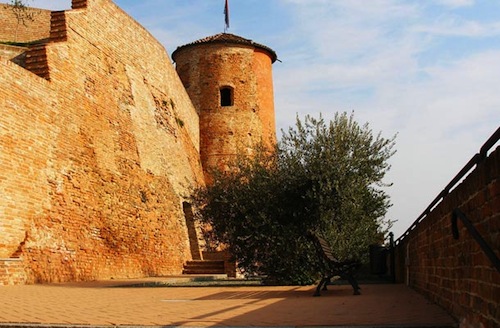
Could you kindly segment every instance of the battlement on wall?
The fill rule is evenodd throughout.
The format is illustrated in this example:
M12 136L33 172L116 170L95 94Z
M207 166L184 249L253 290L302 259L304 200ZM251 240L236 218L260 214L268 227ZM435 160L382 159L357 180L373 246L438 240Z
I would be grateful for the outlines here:
M72 0L72 9L83 9L87 7L87 0Z
M46 49L46 42L62 42L67 40L67 28L65 11L53 11L51 14L49 38L43 43L35 45L31 45L27 51L23 65L26 69L45 79L50 80L50 70L47 58Z
M57 42L66 40L66 24L64 11L52 11L34 8L26 9L33 15L32 20L28 20L21 22L17 19L12 6L6 5L0 5L0 15L4 24L0 32L0 41L4 42L0 50L0 58L8 59L41 77L49 80L50 78L45 46L49 42Z
M63 41L64 31L61 18L64 18L64 11L51 12L50 10L29 7L27 10L32 16L32 20L18 21L11 5L5 4L0 4L0 19L2 22L2 27L0 30L0 42L25 43L29 43L42 40L53 41ZM87 8L88 0L72 0L71 9L83 9Z
M23 43L7 44L0 44L0 58L10 60L37 75L45 79L50 80L50 72L46 52L46 45L50 42L62 42L67 40L67 28L65 11L54 11L50 13L50 22L48 36L50 37L39 40L30 40L25 46ZM31 25L27 25L29 28Z

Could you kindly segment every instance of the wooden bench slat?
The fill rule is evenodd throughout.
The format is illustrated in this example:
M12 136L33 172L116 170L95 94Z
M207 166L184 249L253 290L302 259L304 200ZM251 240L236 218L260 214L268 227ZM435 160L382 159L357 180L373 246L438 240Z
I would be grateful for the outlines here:
M314 296L320 296L320 289L326 290L328 282L330 282L331 278L335 276L339 276L343 279L347 279L353 288L354 295L358 295L360 294L359 290L360 288L356 279L355 274L359 267L359 262L355 261L340 261L336 259L332 250L328 242L323 238L313 233L309 233L309 237L313 242L319 257L320 261L325 262L325 266L323 276L316 289Z

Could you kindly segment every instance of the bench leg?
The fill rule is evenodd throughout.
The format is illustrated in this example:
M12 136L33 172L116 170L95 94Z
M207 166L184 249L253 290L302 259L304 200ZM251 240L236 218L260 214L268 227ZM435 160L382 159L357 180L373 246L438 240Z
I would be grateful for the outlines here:
M322 290L325 291L329 290L327 288L328 284L332 283L331 282L331 278L329 276L324 283Z
M320 292L323 285L326 289L326 285L329 279L330 278L325 277L323 278L322 278L318 285L317 285L315 293L314 292L313 296L321 296L321 294Z
M361 294L359 290L360 290L360 288L356 279L351 275L349 275L346 277L348 281L351 285L353 289L353 295L359 295Z

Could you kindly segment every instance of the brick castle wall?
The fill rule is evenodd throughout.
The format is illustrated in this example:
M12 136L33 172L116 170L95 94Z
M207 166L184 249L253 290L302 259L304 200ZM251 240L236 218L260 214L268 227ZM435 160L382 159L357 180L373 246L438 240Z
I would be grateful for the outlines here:
M199 158L199 135L198 116L164 49L149 33L109 0L88 0L84 9L66 11L62 16L66 41L49 43L40 50L46 57L46 78L42 78L8 60L0 59L0 152L0 214L0 258L21 257L26 282L50 282L150 276L181 273L183 263L191 258L186 223L181 205L192 187L203 183L203 175Z
M2 23L0 30L0 42L4 41L17 42L29 42L48 38L50 30L50 18L51 12L47 10L32 8L27 8L25 13L32 15L33 20L24 19L24 23L18 20L12 6L4 4L0 4L0 20Z
M22 260L18 258L12 259L0 259L0 286L5 285L13 285L24 284L26 281L26 276L25 274Z
M476 167L465 180L447 195L406 238L397 245L396 252L398 280L405 281L411 286L445 308L459 320L462 327L494 328L500 326L500 312L498 306L500 299L500 275L464 226L460 220L458 224L460 237L457 241L452 237L451 222L452 211L457 207L471 220L474 226L499 257L500 254L500 148L497 148L487 159Z

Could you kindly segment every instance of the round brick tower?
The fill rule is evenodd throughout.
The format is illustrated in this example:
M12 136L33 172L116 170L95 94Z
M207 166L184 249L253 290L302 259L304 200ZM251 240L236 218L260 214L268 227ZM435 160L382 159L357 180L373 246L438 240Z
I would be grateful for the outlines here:
M276 53L270 48L233 34L221 33L178 47L171 55L176 64L176 69L199 115L200 121L200 154L203 167L206 173L207 168L216 166L222 169L228 169L227 163L239 153L251 155L255 146L262 142L263 146L272 147L276 141L272 71L272 65L277 59Z

